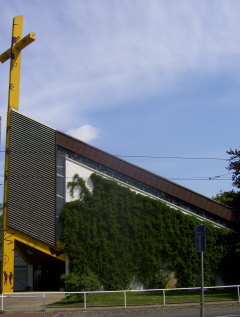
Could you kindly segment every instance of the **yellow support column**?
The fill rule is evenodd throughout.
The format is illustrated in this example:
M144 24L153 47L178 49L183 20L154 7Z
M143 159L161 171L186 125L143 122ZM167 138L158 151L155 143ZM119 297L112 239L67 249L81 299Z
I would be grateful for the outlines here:
M20 80L21 50L31 43L35 40L34 33L30 33L22 39L23 16L18 16L13 19L12 38L12 46L0 56L0 62L3 63L9 59L10 59L9 93L8 100L7 124L6 133L6 142L5 165L4 193L3 214L3 223L2 268L1 289L3 293L9 293L14 291L14 254L15 244L20 242L30 247L61 261L66 261L66 256L63 250L63 247L58 241L55 247L50 246L46 244L9 227L8 224L8 209L11 202L9 202L9 172L11 149L10 145L11 123L11 109L16 108L18 111L19 105Z
M23 16L18 16L13 19L12 36L11 47L0 56L1 63L3 63L9 59L10 59L9 93L8 98L7 126L6 131L6 142L5 165L4 195L3 212L3 234L2 257L2 268L1 289L3 293L13 292L14 286L14 247L15 241L14 237L15 233L7 224L8 210L8 187L9 167L10 145L10 114L12 108L19 109L20 76L21 58L21 50L35 40L34 35L36 33L31 33L22 39Z
M13 292L14 288L14 237L11 232L12 231L4 229L4 234L3 249L2 268L3 272L2 279L2 292L4 293L8 293Z

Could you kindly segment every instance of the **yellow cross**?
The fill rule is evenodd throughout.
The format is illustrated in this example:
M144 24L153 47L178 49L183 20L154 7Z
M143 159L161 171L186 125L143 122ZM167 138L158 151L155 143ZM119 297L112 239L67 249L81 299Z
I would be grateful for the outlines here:
M20 16L13 18L12 37L11 47L0 56L0 60L2 64L10 58L10 71L9 84L8 107L8 112L12 108L19 109L19 101L20 81L20 77L21 55L21 50L33 42L36 38L34 37L36 33L30 33L22 39L23 16Z
M8 204L9 167L10 163L9 157L10 153L10 114L12 108L18 109L19 107L20 74L21 58L21 50L35 40L35 33L31 33L22 39L23 16L19 16L14 18L13 17L12 38L11 47L0 56L1 63L3 63L9 59L10 59L9 93L8 98L8 113L7 118L6 141L5 168L4 193L4 200L3 225L4 239L3 237L2 251L3 257L1 274L5 274L0 277L1 283L1 288L2 292L13 292L14 286L14 280L9 281L9 277L14 270L14 243L15 239L14 234L10 233L9 228L7 224Z

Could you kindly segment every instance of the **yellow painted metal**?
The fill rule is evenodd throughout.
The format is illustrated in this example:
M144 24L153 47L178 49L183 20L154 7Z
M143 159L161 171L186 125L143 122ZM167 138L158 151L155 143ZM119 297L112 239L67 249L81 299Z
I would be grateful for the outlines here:
M2 265L2 277L1 286L2 292L12 292L14 288L14 276L11 278L14 271L14 235L11 229L7 226L8 206L8 192L9 162L10 140L10 112L12 107L18 109L20 80L20 67L21 57L20 50L14 49L14 45L22 38L22 34L23 16L13 18L12 37L10 52L8 51L3 54L5 59L10 58L10 67L9 86L8 107L7 118L6 141L5 166L4 192L3 215L3 235L2 256L3 260Z
M0 62L3 63L9 59L11 55L11 48L9 48L9 49L4 52L4 53L0 55Z
M19 241L39 251L49 255L58 259L62 261L66 261L66 256L63 250L59 250L59 249L57 246L56 248L48 245L48 244L45 243L31 237L15 230L12 230L13 233L14 231L14 239Z
M16 49L21 50L30 44L37 39L35 37L36 33L30 33L22 39L17 42L14 47Z
M4 230L3 245L4 250L3 253L3 264L2 293L9 293L13 292L14 288L14 249L16 249L15 244L16 240L21 242L28 246L57 259L66 262L66 255L63 250L63 246L60 242L56 247L50 246L45 243L31 237L9 227L5 226ZM19 253L26 262L27 264L31 264L24 256L18 248L17 250Z
M15 241L17 240L33 248L50 256L58 258L59 260L66 261L66 257L63 251L63 245L59 242L57 242L56 248L48 245L42 242L11 228L7 226L8 208L8 188L9 184L8 180L9 174L10 139L11 108L19 109L20 72L21 60L21 50L31 43L35 40L35 33L31 33L22 39L23 16L18 16L13 19L12 40L11 48L0 55L1 64L10 59L9 95L8 100L7 125L6 134L5 174L4 187L3 219L3 243L2 247L3 257L2 266L1 291L5 293L13 292L14 288L14 257ZM27 258L25 259L28 264Z
M8 108L7 119L6 142L5 164L4 185L4 189L3 212L3 231L2 254L2 271L1 288L2 292L8 293L9 292L13 292L14 284L14 277L11 282L11 284L9 278L12 272L14 272L14 236L12 230L7 226L8 206L8 188L9 180L8 182L9 174L9 161L10 139L10 112Z
M22 50L24 48L30 44L34 41L36 40L35 35L37 33L30 33L22 39L17 42L14 47L14 49ZM3 63L7 61L10 58L11 54L11 48L10 48L4 52L4 53L0 55L0 62Z
M8 109L14 108L17 109L19 108L19 101L20 83L20 79L21 57L21 50L20 50L15 47L17 42L21 40L22 36L23 20L23 16L18 16L13 19L12 38L11 50L10 59L10 71L9 86L8 105Z
M14 288L14 237L12 233L13 233L11 229L5 226L4 230L3 245L2 267L2 292L7 293L13 292Z

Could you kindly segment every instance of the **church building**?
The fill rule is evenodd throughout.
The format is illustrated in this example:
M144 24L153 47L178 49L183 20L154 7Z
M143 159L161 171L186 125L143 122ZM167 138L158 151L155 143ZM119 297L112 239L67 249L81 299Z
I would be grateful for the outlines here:
M9 158L9 169L5 178L7 195L5 206L7 211L4 219L3 262L3 271L2 288L3 292L30 290L54 291L62 288L60 276L68 271L68 263L64 248L59 240L61 236L61 224L58 219L65 202L73 200L67 189L67 183L77 174L84 179L87 187L91 190L90 174L95 173L141 194L163 202L169 206L182 212L212 224L217 227L233 231L235 222L231 212L227 207L213 200L175 183L83 142L22 114L16 110L12 109L9 113L10 118L8 131L10 139L9 147L6 154Z
M2 254L1 291L5 293L28 290L39 291L56 291L62 287L60 276L68 271L68 259L61 241L61 225L59 217L64 204L72 199L67 189L68 183L76 173L84 180L88 188L92 189L90 176L95 173L141 194L163 202L174 209L178 209L184 213L210 223L217 227L233 231L236 224L231 211L225 206L213 200L139 167L63 133L19 112L19 99L21 50L35 40L35 33L30 33L22 39L22 32L23 16L13 18L12 44L10 48L0 55L0 62L10 61L10 73L6 139L4 188L4 201Z

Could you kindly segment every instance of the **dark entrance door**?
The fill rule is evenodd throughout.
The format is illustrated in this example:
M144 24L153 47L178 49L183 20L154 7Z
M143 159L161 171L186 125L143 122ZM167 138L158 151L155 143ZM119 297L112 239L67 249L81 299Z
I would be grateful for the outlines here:
M33 279L33 290L36 291L59 291L60 288L64 286L60 278L61 275L65 273L65 263L63 262L58 262L56 263L47 263L36 265L34 265L33 274L34 274Z

